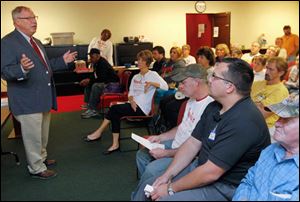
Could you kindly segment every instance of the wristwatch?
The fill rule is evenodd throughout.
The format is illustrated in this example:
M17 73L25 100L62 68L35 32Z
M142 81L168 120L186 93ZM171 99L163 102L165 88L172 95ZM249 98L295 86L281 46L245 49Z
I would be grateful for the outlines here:
M175 194L175 192L172 187L170 182L168 185L168 189L167 189L169 196L171 196Z

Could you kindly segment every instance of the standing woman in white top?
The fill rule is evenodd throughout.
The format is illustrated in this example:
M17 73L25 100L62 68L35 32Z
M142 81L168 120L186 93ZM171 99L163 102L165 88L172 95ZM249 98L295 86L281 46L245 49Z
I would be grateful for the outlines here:
M103 132L108 126L111 123L112 128L113 144L102 154L107 155L119 150L120 119L124 116L144 116L149 114L151 110L152 101L156 88L160 88L164 90L168 90L168 84L164 80L157 72L149 70L149 67L153 59L151 51L147 50L143 50L137 54L138 66L140 70L139 74L137 74L132 78L129 91L128 97L129 103L120 104L111 106L102 123L98 129L90 135L86 136L84 140L87 142L91 142L97 140L99 140Z
M101 56L107 60L110 64L112 66L114 66L113 61L113 45L111 41L109 40L111 37L111 31L107 29L103 29L105 30L102 30L101 35L98 37L94 37L90 43L88 47L88 54L90 51L90 49L95 48L100 50L100 52Z

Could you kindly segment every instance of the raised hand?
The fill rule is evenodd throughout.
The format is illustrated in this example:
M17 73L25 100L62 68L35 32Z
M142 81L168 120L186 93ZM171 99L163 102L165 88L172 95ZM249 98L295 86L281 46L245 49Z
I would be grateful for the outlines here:
M20 62L24 70L28 71L29 70L34 67L34 63L24 54L23 53L20 61Z
M77 51L72 52L71 53L69 49L63 56L63 58L66 64L72 62L76 59L77 53L78 55Z

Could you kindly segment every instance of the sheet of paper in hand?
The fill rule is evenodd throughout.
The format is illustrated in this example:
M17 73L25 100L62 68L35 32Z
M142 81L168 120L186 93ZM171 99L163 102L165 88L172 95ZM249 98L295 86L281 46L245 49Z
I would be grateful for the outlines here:
M146 139L133 133L131 135L132 139L136 141L142 145L150 150L157 148L165 149L165 145L157 143L153 143Z

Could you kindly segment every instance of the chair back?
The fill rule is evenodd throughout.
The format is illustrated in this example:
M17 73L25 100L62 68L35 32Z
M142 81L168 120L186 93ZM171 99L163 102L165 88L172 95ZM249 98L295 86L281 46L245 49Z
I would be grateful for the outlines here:
M122 86L123 90L123 92L128 92L129 90L129 84L130 86L129 81L130 77L132 73L131 71L125 71L121 74L120 81L120 85Z
M117 102L124 102L128 100L129 82L130 77L132 72L130 71L123 71L122 73L118 73L118 75L120 79L120 84L122 92L118 93L110 93L106 92L101 95L100 97L100 101L99 108L102 109L109 107Z
M186 100L181 104L177 119L177 125L179 125L182 121L184 114L187 103L188 100Z

